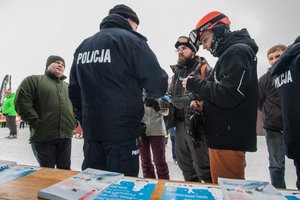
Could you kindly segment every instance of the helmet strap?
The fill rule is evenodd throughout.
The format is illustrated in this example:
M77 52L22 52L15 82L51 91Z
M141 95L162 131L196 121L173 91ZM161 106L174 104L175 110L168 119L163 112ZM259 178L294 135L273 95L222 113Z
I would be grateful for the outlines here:
M213 56L217 57L218 55L218 48L220 44L230 31L230 30L229 26L221 23L215 26L213 30L212 28L213 33L213 37L211 45L211 52Z
M220 42L215 35L215 33L213 33L213 38L211 43L211 47L210 51L213 56L216 57L218 56L217 51L218 47Z

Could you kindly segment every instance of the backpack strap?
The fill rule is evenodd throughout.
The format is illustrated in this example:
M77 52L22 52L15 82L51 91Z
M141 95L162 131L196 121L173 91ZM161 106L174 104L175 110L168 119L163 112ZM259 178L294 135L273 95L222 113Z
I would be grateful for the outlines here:
M206 76L206 69L208 65L207 63L204 63L201 67L200 71L201 69L201 76L202 80L205 80Z

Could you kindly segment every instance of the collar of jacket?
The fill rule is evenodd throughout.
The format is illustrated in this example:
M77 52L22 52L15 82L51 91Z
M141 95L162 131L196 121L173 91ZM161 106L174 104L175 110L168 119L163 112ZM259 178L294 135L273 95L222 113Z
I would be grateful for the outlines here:
M47 70L45 71L45 75L54 80L58 80L62 81L66 79L67 77L64 75L63 75L60 77L58 77L53 73Z
M216 51L217 51L217 57L220 57L226 49L235 44L242 43L247 45L251 47L255 54L258 52L258 47L254 40L251 38L246 28L243 29L239 30L230 32L221 40L219 45Z
M100 24L100 30L107 28L121 28L127 30L131 32L140 38L146 41L147 41L147 38L141 34L133 30L131 26L127 20L123 17L121 15L115 14L111 14L104 18Z
M188 63L184 66L182 65L177 64L175 65L170 65L171 70L172 68L173 73L175 73L175 72L184 68L188 69L194 66L196 62L197 63L200 59L201 58L197 55L196 54L194 59L193 59Z

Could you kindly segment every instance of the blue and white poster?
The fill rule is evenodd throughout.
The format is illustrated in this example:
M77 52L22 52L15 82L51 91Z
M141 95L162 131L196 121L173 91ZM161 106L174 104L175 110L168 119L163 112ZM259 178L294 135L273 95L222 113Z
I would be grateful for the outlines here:
M223 200L222 196L222 192L220 188L217 186L210 185L190 184L184 183L166 182L165 185L162 197L162 200Z
M117 183L113 184L107 189L100 194L96 199L102 200L107 199L114 200L112 199L121 200L129 200L127 199L135 200L146 199L144 200L150 199L151 196L157 183L157 180L144 179L126 178L121 178Z

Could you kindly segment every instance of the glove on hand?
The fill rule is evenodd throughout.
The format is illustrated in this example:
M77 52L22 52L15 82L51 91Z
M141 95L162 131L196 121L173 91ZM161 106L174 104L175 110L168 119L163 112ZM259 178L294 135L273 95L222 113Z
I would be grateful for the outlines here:
M160 109L158 102L154 99L149 98L145 98L144 102L147 107L152 107L157 113Z
M191 99L189 95L183 95L185 96L172 97L171 102L177 109L183 109L185 107L190 105L190 103Z

